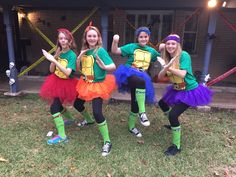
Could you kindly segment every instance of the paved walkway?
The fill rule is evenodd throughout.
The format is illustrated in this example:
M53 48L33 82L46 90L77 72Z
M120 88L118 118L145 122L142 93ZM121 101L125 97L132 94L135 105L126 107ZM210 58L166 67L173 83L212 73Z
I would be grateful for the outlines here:
M216 87L211 87L215 94L214 94L212 103L208 106L215 108L222 109L227 109L236 111L236 88L234 87L222 87L214 86ZM45 78L46 77L28 76L24 76L19 79L19 82L20 90L25 93L38 93L41 86ZM112 98L118 100L130 101L130 97L129 94L124 94L118 93L117 91L112 94ZM156 95L157 99L160 99L162 93L167 85L165 84L154 84L156 91ZM3 92L8 92L9 90L8 79L1 79L0 82L0 91Z

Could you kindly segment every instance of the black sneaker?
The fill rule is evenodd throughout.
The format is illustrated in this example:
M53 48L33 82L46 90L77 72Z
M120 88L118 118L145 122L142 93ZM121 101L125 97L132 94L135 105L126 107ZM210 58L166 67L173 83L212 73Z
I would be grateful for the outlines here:
M140 121L143 126L149 126L150 125L150 121L149 121L145 112L141 113L140 112L139 117Z
M171 130L171 125L163 125L165 128Z
M90 123L85 120L82 121L77 124L77 126L82 127L87 126L95 123L93 122Z
M72 120L64 118L63 121L64 119L64 125L66 126L75 124L75 120Z
M172 156L176 155L176 154L181 152L181 149L178 149L176 145L174 144L169 147L168 148L164 153L166 156Z
M102 150L102 156L104 156L104 157L108 155L110 153L112 145L110 142L107 142L103 145Z
M133 129L129 130L131 133L137 137L142 137L142 135L138 129L136 128L131 128Z

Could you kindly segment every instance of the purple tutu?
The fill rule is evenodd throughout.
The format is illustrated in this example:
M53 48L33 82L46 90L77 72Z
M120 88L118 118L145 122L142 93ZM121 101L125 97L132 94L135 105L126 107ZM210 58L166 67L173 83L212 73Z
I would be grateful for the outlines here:
M156 101L155 96L155 92L153 84L149 75L145 72L140 71L134 68L123 65L120 65L117 70L112 74L114 74L116 78L116 82L118 86L118 91L122 93L128 92L129 94L130 92L130 87L128 86L128 82L127 78L133 75L143 78L145 80L146 96L146 101L151 104L152 104Z
M210 103L212 98L213 92L205 86L201 84L199 84L198 87L192 90L185 90L181 91L177 90L174 90L172 85L171 85L166 88L166 92L163 97L163 100L170 106L176 105L177 104L184 103L192 107L194 107L202 105L206 105Z

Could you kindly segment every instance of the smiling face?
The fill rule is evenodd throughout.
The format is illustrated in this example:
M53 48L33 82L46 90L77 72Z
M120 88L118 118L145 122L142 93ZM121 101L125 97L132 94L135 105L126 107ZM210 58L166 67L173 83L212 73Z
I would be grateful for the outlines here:
M168 40L165 44L166 51L173 57L174 56L176 52L178 47L178 43L174 40Z
M69 47L69 41L67 36L62 32L60 32L58 36L58 41L62 49L68 49Z
M140 33L137 39L139 44L142 46L145 46L149 41L149 35L145 32L140 32Z
M92 29L88 31L86 35L86 40L89 46L89 48L93 48L96 47L96 46L98 42L98 38L99 40L98 33L94 30Z

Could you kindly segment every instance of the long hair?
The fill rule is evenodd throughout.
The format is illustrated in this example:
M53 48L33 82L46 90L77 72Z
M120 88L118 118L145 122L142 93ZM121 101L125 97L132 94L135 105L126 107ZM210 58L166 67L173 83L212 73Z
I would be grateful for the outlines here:
M58 37L60 33L63 33L66 37L67 41L68 39L69 48L75 52L77 56L77 47L75 43L74 38L71 32L68 30L64 28L61 28L57 30L58 32ZM56 47L57 46L54 57L56 58L61 54L62 50L62 48L59 42L59 39L57 39L57 43Z
M86 39L88 31L92 30L96 31L98 36L98 39L95 49L96 52L101 46L102 48L102 39L101 34L97 27L89 25L90 26L87 26L83 34L82 41L82 50L88 49L89 47L89 45Z
M173 65L174 68L179 69L180 63L179 63L182 51L182 48L179 42L175 41L177 42L177 48L175 52L175 56L173 57L177 57L174 62ZM171 59L171 57L169 53L167 51L165 46L165 50L163 52L163 58L167 64ZM171 34L171 36L175 36L179 37L179 36L175 34ZM167 42L166 40L165 42Z

